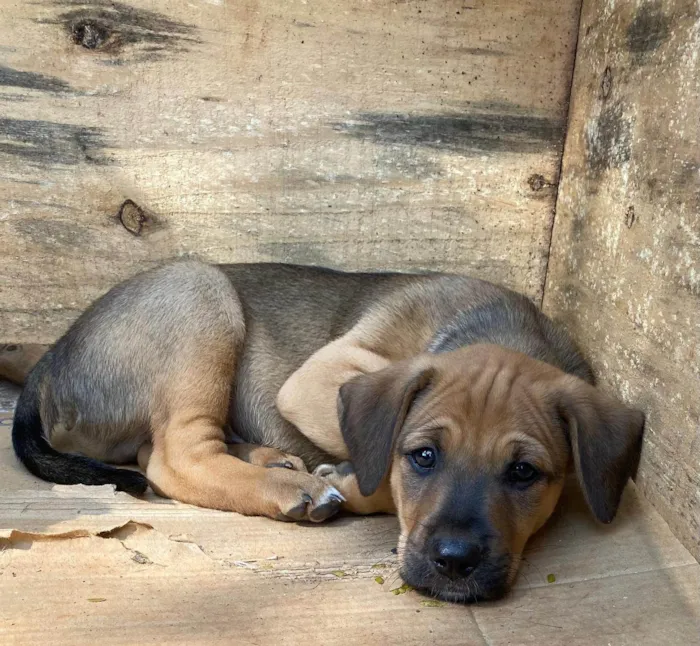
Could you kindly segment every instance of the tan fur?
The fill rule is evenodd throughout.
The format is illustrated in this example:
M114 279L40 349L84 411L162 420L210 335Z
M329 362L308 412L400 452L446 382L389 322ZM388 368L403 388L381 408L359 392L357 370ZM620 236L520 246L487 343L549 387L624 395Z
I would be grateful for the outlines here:
M0 346L0 376L9 381L18 385L23 384L26 376L43 355L46 352L47 346L35 344L22 345L12 344L4 344Z
M389 361L375 352L361 347L357 341L365 325L360 324L348 334L326 345L309 358L284 384L278 393L276 404L282 416L297 427L310 440L337 459L347 460L349 456L340 431L337 412L338 390L342 384L359 375L377 371L389 365Z

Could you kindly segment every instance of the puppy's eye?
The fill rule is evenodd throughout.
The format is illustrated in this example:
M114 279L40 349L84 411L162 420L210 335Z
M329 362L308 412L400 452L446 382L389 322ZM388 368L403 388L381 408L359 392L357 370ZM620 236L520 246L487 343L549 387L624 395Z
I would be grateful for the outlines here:
M424 472L433 469L437 461L437 454L436 450L430 447L423 447L409 453L409 458L415 469L420 472Z
M513 485L519 488L525 488L535 482L539 478L540 472L531 464L523 461L511 464L507 473L507 480Z

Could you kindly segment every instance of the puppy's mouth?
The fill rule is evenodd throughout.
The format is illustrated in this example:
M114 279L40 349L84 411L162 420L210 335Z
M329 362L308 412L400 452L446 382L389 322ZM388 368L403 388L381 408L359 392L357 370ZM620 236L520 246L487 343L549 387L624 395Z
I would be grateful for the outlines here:
M436 572L429 558L419 552L407 552L402 555L400 573L403 580L417 591L433 598L456 603L472 603L484 601L495 601L506 595L510 587L511 559L506 555L492 557L477 567L469 576L453 579Z

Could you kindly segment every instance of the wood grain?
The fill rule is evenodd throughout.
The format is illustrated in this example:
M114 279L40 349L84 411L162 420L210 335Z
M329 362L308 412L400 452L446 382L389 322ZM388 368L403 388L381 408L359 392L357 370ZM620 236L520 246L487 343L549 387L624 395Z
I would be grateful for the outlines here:
M512 0L365 2L358 0L204 2L51 0L44 2L4 2L0 8L0 212L0 341L51 343L90 301L121 279L168 258L191 255L218 262L274 260L328 265L352 269L437 269L476 273L541 297L567 106L579 0Z
M694 0L611 4L596 0L586 0L583 10L570 117L544 305L547 312L563 319L588 352L605 384L628 402L641 406L647 414L644 450L637 482L694 556L700 559L700 118L700 8Z

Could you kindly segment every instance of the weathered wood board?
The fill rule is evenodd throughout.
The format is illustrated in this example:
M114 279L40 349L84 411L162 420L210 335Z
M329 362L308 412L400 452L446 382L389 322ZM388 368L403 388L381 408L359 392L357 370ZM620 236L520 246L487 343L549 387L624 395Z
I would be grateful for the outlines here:
M544 304L547 311L564 320L587 350L604 382L626 400L642 406L648 414L644 449L637 483L696 558L700 557L700 6L695 0L679 0L611 3L598 0L585 0L583 9L570 116Z
M290 261L359 269L438 269L470 272L512 285L539 299L542 293L578 22L579 0L301 1L171 1L42 0L0 3L0 342L52 342L90 301L121 279L162 260L189 254L213 261Z

